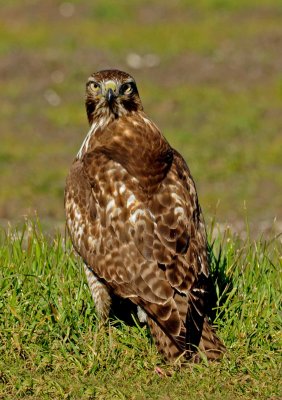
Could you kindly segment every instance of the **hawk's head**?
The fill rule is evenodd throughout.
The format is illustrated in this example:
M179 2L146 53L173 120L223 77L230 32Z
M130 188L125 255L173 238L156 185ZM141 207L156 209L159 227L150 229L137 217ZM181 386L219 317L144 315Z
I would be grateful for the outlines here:
M88 80L86 86L86 109L88 118L90 125L95 120L102 117L111 117L116 118L129 113L143 110L142 104L140 99L135 81L129 74L118 70L102 70L91 75Z

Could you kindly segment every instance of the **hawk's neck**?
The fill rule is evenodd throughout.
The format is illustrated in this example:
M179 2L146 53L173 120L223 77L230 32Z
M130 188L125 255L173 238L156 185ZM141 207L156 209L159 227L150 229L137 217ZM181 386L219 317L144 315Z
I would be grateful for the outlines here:
M94 136L97 131L102 131L112 122L114 118L110 116L107 116L103 117L103 116L98 119L96 119L93 121L87 134L77 154L77 159L82 159L83 155L88 151L91 149Z
M123 166L131 175L138 179L141 185L145 186L149 189L150 184L154 186L158 184L166 175L171 165L173 158L173 151L166 140L152 121L143 113L132 113L132 114L113 120L106 124L101 119L97 122L93 123L78 153L77 157L82 158L85 153L94 151L98 153L103 153L108 158L117 162Z

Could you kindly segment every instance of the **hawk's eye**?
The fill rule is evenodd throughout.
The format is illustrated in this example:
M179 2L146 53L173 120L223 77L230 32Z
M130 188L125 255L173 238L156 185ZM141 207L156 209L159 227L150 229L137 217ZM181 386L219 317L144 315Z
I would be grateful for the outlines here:
M123 95L130 95L128 94L132 93L133 89L132 85L130 83L126 83L122 85L120 89L120 93Z
M91 81L88 83L88 87L89 86L91 90L96 91L99 89L100 89L100 85L96 82L95 81Z

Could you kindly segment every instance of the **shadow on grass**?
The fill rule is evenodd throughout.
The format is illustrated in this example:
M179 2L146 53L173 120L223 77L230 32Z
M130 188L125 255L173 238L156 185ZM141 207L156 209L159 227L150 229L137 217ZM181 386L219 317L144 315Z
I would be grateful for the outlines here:
M219 309L223 309L224 304L233 288L233 284L232 275L227 273L227 257L223 253L222 246L221 244L218 251L214 250L215 240L212 243L208 245L208 251L211 277L210 282L209 294L208 307L207 313L212 322L214 321L218 313ZM221 320L224 316L221 311Z
M117 296L113 295L112 296L112 306L110 312L110 318L113 322L114 320L116 326L116 322L124 323L127 325L132 326L136 326L136 322L137 320L139 324L139 321L137 317L137 306L128 299L123 299Z

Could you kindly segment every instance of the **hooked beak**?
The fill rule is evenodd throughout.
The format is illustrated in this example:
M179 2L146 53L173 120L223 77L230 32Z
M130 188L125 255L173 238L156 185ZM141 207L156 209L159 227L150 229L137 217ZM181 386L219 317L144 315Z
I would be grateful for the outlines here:
M106 99L110 107L111 106L112 106L113 103L115 98L116 98L116 97L112 89L110 88L109 88L106 94Z
M117 96L117 87L116 82L112 81L113 80L109 80L105 82L105 97L107 102L110 107L113 105L114 101Z

